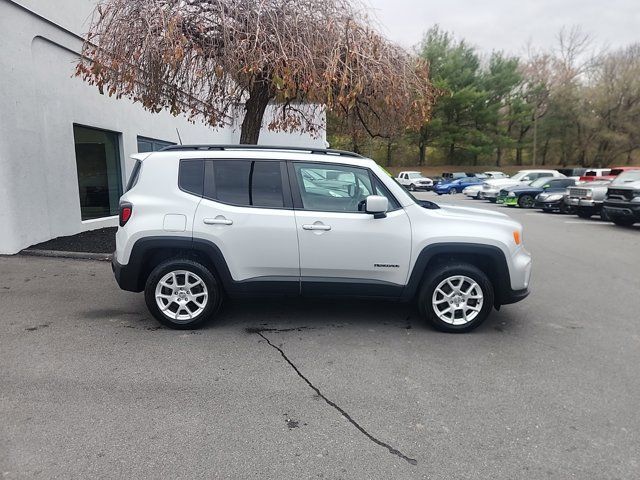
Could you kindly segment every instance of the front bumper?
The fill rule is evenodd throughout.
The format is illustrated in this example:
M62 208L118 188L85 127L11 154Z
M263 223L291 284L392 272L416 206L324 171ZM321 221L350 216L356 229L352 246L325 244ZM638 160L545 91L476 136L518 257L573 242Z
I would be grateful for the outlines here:
M640 203L636 202L628 202L620 200L606 200L604 203L604 208L609 217L624 218L632 218L640 222Z
M555 201L536 201L534 206L541 209L548 210L556 211L561 209L563 204L564 200L557 200Z

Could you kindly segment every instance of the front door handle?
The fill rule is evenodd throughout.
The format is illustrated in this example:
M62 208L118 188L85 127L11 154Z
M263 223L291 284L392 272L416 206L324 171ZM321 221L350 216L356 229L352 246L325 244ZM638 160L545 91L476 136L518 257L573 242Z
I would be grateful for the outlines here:
M331 226L322 224L303 224L302 227L305 230L318 230L327 231L331 230Z
M203 219L203 223L209 225L232 225L233 221L226 218L222 216L218 216L214 218L205 218Z

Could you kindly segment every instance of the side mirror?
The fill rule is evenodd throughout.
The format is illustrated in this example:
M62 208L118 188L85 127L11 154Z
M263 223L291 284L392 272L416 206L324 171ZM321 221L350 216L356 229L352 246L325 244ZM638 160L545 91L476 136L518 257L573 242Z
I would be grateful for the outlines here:
M388 209L388 200L385 196L371 195L367 196L365 209L366 213L374 215L374 218L386 218L386 212Z

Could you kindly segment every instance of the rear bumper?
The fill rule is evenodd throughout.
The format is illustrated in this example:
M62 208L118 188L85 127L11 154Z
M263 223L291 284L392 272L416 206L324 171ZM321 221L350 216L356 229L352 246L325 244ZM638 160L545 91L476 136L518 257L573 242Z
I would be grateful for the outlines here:
M122 265L117 262L115 252L114 254L111 263L113 273L117 283L122 290L137 292L143 291L142 290L139 285L138 278L139 280L139 269L137 266L127 265Z

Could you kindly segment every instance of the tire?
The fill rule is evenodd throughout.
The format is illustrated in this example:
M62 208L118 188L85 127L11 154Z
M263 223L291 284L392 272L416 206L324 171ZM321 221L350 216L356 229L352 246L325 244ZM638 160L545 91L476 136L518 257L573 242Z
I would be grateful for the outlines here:
M609 215L606 210L607 209L602 208L600 211L600 214L599 214L602 221L604 221L608 222L612 221Z
M578 209L576 213L578 217L585 219L589 219L592 217L593 213L594 212L590 209L586 209L582 208L583 209Z
M204 266L197 262L186 259L171 259L160 264L150 273L145 286L145 301L150 312L160 323L170 328L183 330L198 328L213 317L220 307L222 296L222 292L214 275ZM159 302L168 307L163 311L160 306ZM179 287L185 288L171 288L174 283ZM157 294L166 295L157 299Z
M458 192L456 188L454 187L455 188L451 188L448 193L451 194L457 194Z
M409 189L411 191L416 191L416 188L414 184L412 184L414 183L410 184Z
M497 198L487 198L487 201L488 199L491 203L495 203L497 202Z
M535 203L535 198L530 195L525 195L527 194L520 196L519 200L518 198L518 203L519 207L529 209L534 207Z
M542 211L545 213L553 213L553 210L548 208L542 208Z
M437 330L453 333L461 333L471 331L483 323L491 312L494 304L494 291L491 282L484 272L475 266L467 263L455 263L450 265L442 264L434 267L432 271L428 272L422 284L418 297L418 305L421 315ZM471 298L469 308L480 307L479 311L465 310L466 304L464 300L464 291L470 288L474 289L470 293L480 293L482 301ZM452 303L444 299L443 293L453 293L452 285L463 290L462 298L453 297ZM474 317L464 323L463 316L465 311L468 316ZM446 313L447 308L454 307L452 315ZM448 284L446 280L451 280L452 284ZM458 285L462 278L462 286ZM449 320L444 320L443 316Z
M614 224L618 226L628 227L632 226L635 222L635 220L631 218L619 217L611 217L611 222L612 220Z

